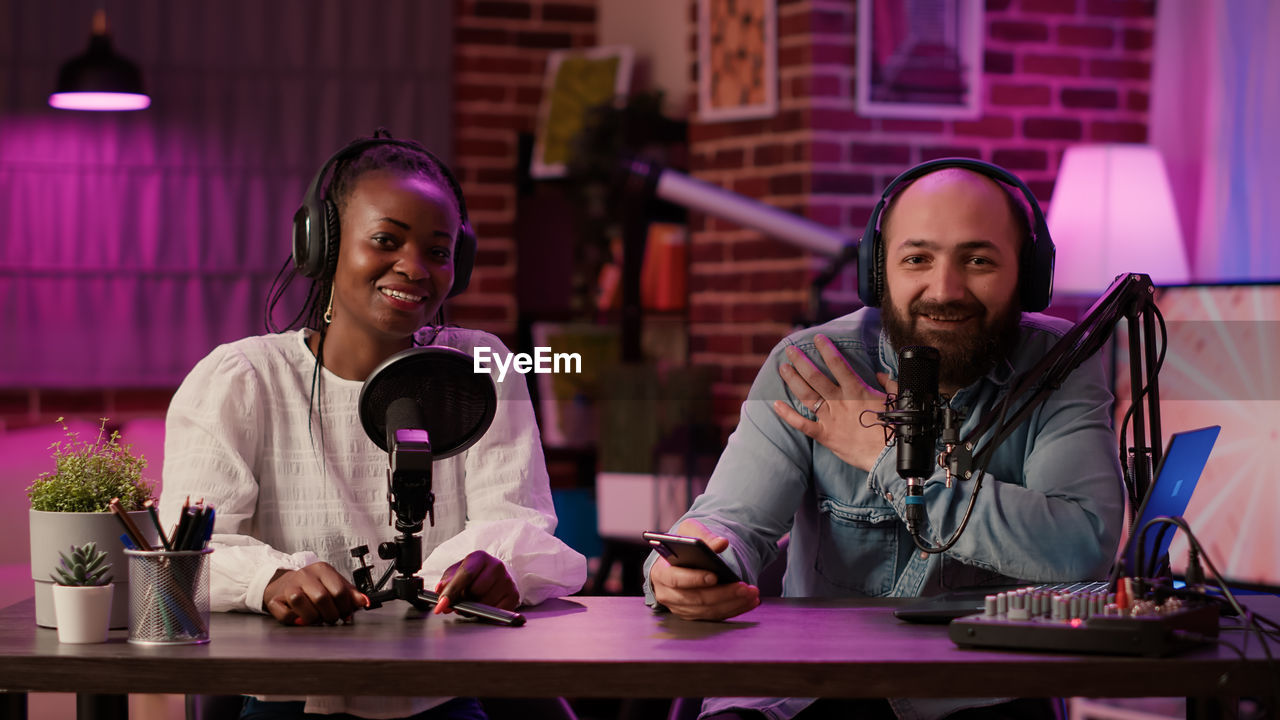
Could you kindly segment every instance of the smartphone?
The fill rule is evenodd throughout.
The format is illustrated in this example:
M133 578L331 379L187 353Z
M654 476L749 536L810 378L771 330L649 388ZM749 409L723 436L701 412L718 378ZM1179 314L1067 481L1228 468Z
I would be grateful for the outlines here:
M698 538L655 532L645 532L641 535L658 553L674 566L707 570L715 574L720 584L740 582L740 578L704 541Z

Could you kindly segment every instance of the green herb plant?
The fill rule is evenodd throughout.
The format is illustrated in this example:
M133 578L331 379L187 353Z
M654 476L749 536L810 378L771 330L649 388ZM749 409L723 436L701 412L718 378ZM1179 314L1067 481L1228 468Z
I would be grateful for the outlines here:
M122 509L129 511L142 510L144 501L152 496L153 488L140 474L147 464L145 457L133 454L131 445L119 445L119 431L106 432L107 418L102 418L97 438L92 442L80 440L79 433L70 431L62 418L58 418L67 436L66 440L53 443L50 448L55 459L55 469L40 475L26 491L33 510L51 512L109 512L111 498L119 498Z
M61 563L50 576L56 584L66 586L100 586L110 584L113 578L109 573L111 569L107 552L98 549L95 542L87 542L83 546L70 546L71 556L60 551Z

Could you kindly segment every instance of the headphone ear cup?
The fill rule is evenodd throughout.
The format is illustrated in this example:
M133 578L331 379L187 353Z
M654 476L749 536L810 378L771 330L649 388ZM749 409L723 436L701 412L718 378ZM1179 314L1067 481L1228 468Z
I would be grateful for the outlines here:
M1052 299L1054 267L1056 254L1056 249L1048 234L1047 227L1041 226L1024 249L1024 261L1020 270L1024 279L1021 289L1021 302L1022 310L1030 312L1041 312L1048 307Z
M473 268L478 247L478 239L468 222L464 222L459 229L459 234L455 243L454 262L454 277L452 286L446 298L454 297L465 291L468 287Z
M315 261L312 249L316 244L312 236L312 206L305 201L295 213L293 220L293 234L292 257L295 269L302 276L310 278L315 277L314 267Z
M878 232L872 232L860 242L857 271L859 298L863 305L869 307L880 307L883 295L883 254L880 248L881 243Z
M882 200L872 212L859 244L857 265L858 291L860 301L867 307L880 307L883 292L883 265L884 261L880 235L877 228L879 216L884 204Z

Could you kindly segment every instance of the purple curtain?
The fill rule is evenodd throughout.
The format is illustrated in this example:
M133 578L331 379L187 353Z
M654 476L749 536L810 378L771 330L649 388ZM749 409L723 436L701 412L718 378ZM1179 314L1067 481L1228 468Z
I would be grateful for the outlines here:
M106 5L115 48L141 66L153 107L133 114L56 111L46 105L60 64L87 47L90 19L98 2L0 2L0 387L164 387L176 385L199 359L220 343L264 331L263 308L271 281L289 254L291 218L310 179L329 155L350 140L385 125L396 136L418 139L448 159L451 106L452 3L407 0L385 2L220 0L208 3L126 0ZM276 315L283 323L301 306L296 292Z

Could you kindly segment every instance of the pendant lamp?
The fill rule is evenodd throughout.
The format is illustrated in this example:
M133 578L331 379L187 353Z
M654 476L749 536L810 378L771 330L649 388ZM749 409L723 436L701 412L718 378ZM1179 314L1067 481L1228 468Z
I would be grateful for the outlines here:
M99 8L94 15L88 49L82 54L71 59L62 65L59 71L55 92L49 96L49 105L58 109L97 111L125 111L146 109L150 104L150 98L143 90L141 73L137 65L114 51L108 30L105 10Z

